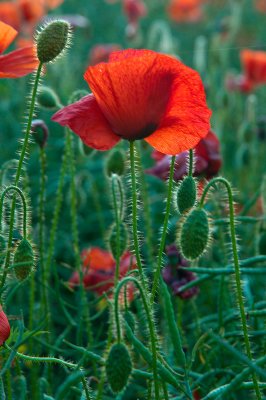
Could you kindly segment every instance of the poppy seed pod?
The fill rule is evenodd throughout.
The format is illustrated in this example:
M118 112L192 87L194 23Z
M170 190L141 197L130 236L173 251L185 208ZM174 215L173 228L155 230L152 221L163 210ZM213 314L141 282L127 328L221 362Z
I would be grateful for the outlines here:
M190 209L195 205L197 193L197 188L195 180L192 176L186 176L182 181L178 189L177 194L177 204L180 214L184 213Z
M9 322L6 315L3 310L1 304L0 307L0 345L1 347L8 338L9 338L10 334L10 327Z
M120 225L119 235L120 243L120 250L119 257L123 256L122 255L125 251L127 247L128 239L128 234L126 225L122 222ZM109 238L109 246L112 254L115 259L116 259L117 253L117 230L116 225L114 225L111 230Z
M183 223L180 234L180 247L183 255L186 259L190 260L194 260L201 256L207 247L209 240L210 231L209 226L208 217L206 211L200 208L195 208L188 214Z
M124 174L125 170L125 160L124 155L121 150L116 150L116 149L112 151L107 159L106 164L106 172L108 177L111 177L113 173L114 174L121 176Z
M39 119L36 119L32 121L31 130L32 136L33 136L36 143L37 144L38 144L40 148L44 148L47 142L48 137L49 133L48 128L46 124L43 120Z
M31 272L33 268L34 264L34 254L33 249L30 243L27 239L23 238L20 242L15 252L14 257L14 262L15 266L14 268L15 274L18 280L22 281L22 280L26 279Z
M36 39L37 47L37 54L38 58L41 63L47 63L56 59L63 51L67 46L70 36L70 25L68 22L61 20L57 20L51 22L46 25L40 33L39 32Z
M53 110L60 107L60 101L57 95L51 88L44 86L43 86L38 90L37 99L38 103L42 108L50 110Z
M128 350L124 343L115 343L111 348L107 358L105 368L108 382L113 392L117 393L123 390L126 386L130 375L132 370L132 364L130 355Z

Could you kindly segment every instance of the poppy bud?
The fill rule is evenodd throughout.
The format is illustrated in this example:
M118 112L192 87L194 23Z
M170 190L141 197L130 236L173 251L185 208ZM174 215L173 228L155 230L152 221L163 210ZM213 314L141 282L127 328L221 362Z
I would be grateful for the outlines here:
M37 54L38 58L41 63L47 63L56 59L62 52L66 48L68 44L70 33L70 25L68 22L61 20L57 20L51 22L47 24L37 36L36 43L37 41Z
M180 246L183 254L188 260L192 260L196 259L202 255L208 244L209 240L209 225L207 213L203 209L199 208L194 208L188 215L184 221L181 229L180 238Z
M124 253L127 247L128 239L127 227L123 222L122 224L121 222L119 231L120 247L120 251L119 258ZM117 232L116 225L113 225L111 229L111 230L109 238L109 246L112 254L115 259L116 259L117 251Z
M40 119L36 119L32 121L31 130L31 132L33 136L36 143L37 144L38 144L40 148L44 148L46 144L48 137L49 132L46 123L42 120Z
M0 345L1 347L8 338L9 338L10 334L10 327L9 322L6 315L3 310L1 304L0 307Z
M1 234L0 236L0 267L3 262L4 262L5 256L6 243L4 238Z
M51 88L44 86L42 86L38 91L37 98L38 104L42 107L46 109L53 110L59 108L60 108L60 101L57 95Z
M118 174L116 175L121 176L124 174L125 170L125 160L124 155L121 150L117 150L116 149L110 153L108 159L107 157L106 166L106 172L108 177L112 177L112 174Z
M108 382L113 392L117 393L123 390L127 384L130 375L132 370L132 364L130 355L128 350L126 346L122 343L115 343L111 348L107 358L105 368Z
M259 238L258 246L259 254L264 255L266 255L266 230L262 232Z
M190 209L195 205L197 192L197 188L196 183L193 177L191 176L186 176L182 181L178 189L177 196L177 204L180 214L182 214Z
M22 281L22 280L26 279L31 272L33 268L34 264L34 253L32 247L30 243L27 239L23 238L16 249L14 256L14 261L15 267L14 265L15 274L18 280Z
M134 316L132 312L128 310L126 310L124 316L124 318L127 323L131 329L133 333L135 330L135 325L136 325Z

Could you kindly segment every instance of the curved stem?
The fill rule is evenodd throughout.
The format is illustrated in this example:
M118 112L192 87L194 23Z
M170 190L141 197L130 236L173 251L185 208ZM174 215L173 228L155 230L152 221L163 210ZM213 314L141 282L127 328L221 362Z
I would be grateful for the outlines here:
M5 196L11 191L15 191L20 196L23 208L23 237L26 238L27 238L27 207L26 200L24 194L21 189L20 189L16 186L10 185L12 186L7 187L2 194L0 202L0 232L2 229L2 217L4 202Z
M162 233L159 250L157 267L156 268L154 275L151 298L151 303L153 303L155 298L156 293L160 275L161 271L162 262L167 232L169 217L170 213L172 196L173 184L174 183L173 179L174 175L175 161L176 157L172 155L170 170L170 172L168 190L166 208Z
M203 207L205 199L209 189L216 183L222 183L226 188L228 196L229 209L230 225L230 232L232 247L234 264L237 299L240 314L246 352L249 359L252 361L251 345L250 344L248 332L247 322L244 304L243 297L243 292L241 280L241 273L239 259L238 255L237 246L235 227L234 205L233 200L233 196L232 189L230 184L225 178L218 177L211 180L206 186L203 192L200 202L199 206ZM252 376L257 399L261 400L261 396L257 378L256 374L253 371Z
M159 387L157 367L157 355L156 340L156 336L151 314L149 304L144 291L140 283L136 278L132 277L127 277L120 281L116 289L115 294L115 316L118 342L122 341L121 340L121 330L119 314L119 294L122 287L129 282L133 282L137 287L141 295L148 322L150 334L152 355L153 356L152 361L152 365L154 381L155 393L155 400L159 400Z

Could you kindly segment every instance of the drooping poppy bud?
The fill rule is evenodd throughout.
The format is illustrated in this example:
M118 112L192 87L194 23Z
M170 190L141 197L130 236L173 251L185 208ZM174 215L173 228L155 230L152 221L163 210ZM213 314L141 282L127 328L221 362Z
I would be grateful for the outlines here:
M49 133L48 128L46 124L43 120L39 119L34 119L31 126L31 132L33 136L36 143L37 144L41 147L39 148L44 148L47 142L48 137Z
M9 338L10 334L10 327L9 322L6 315L3 310L2 306L0 304L0 345L1 347L8 338Z
M42 86L38 91L37 98L38 104L43 108L51 110L56 110L54 109L60 108L60 101L56 93L51 88L44 86Z
M197 193L197 188L195 180L192 176L186 176L182 181L178 189L177 196L177 204L180 214L184 213L190 209L195 205Z
M108 177L112 176L112 174L118 174L116 175L121 176L124 174L125 170L125 160L123 152L115 149L111 152L110 153L107 159L106 164L106 172Z
M210 231L209 226L208 217L206 211L200 208L194 208L188 215L185 219L181 229L180 236L180 247L183 254L188 260L192 260L196 259L201 256L207 247L209 240Z
M23 238L16 249L14 256L14 269L17 279L21 281L27 278L31 272L34 266L34 254L33 249L30 243L27 239Z
M130 355L128 350L124 343L115 343L111 348L107 358L105 368L108 382L113 392L117 393L123 390L126 386L130 375L132 370L132 364Z
M123 223L120 224L119 234L120 244L120 248L119 257L123 256L122 255L125 251L127 247L128 241L128 234L126 225ZM109 240L109 246L112 254L115 259L116 259L117 251L117 230L116 225L113 225L113 226L110 233Z
M41 31L38 35L36 40L37 44L37 54L38 58L41 63L47 63L56 59L63 51L67 47L70 37L71 28L69 23L65 21L61 20L56 20L47 24Z

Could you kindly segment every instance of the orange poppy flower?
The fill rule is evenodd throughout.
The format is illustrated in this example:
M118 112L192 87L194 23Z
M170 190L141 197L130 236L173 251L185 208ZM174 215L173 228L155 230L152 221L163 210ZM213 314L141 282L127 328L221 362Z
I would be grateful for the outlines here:
M34 71L38 66L39 62L36 56L35 50L33 46L30 46L13 51L6 55L0 55L0 78L15 78L24 76ZM10 26L0 21L0 54L7 48L14 39L18 32Z
M201 20L203 15L201 6L202 4L202 0L172 0L168 8L168 13L170 17L170 18L176 22L197 22Z
M254 51L246 49L242 51L240 56L244 71L244 74L248 82L253 86L255 86L266 83L266 51Z
M112 53L108 63L101 63L87 69L84 76L93 93L84 97L77 102L61 109L51 119L73 130L83 141L86 145L99 150L108 150L117 144L122 138L131 141L138 139L143 139L156 149L165 154L176 154L195 147L201 138L207 135L210 125L209 121L211 113L206 104L204 88L198 73L174 58L148 50L128 50Z
M93 247L82 252L83 266L83 284L86 289L94 292L100 295L112 288L114 285L114 279L116 263L111 253L98 247ZM125 252L122 256L120 262L120 278L124 277L130 269L136 267L136 259L129 252ZM80 284L79 274L76 270L72 275L69 281L70 287L74 288L76 286ZM132 290L128 292L131 294Z

